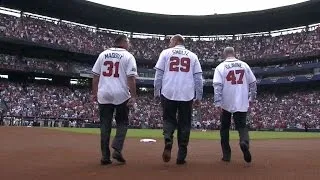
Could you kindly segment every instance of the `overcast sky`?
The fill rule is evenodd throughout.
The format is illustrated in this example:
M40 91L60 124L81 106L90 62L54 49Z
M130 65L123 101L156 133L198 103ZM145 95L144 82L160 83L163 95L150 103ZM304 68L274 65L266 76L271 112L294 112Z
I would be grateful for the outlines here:
M307 0L88 0L90 1L115 7L127 9L144 12L148 12L164 14L179 15L196 15L221 14L225 14L230 13L251 11L267 9L282 6L299 3Z

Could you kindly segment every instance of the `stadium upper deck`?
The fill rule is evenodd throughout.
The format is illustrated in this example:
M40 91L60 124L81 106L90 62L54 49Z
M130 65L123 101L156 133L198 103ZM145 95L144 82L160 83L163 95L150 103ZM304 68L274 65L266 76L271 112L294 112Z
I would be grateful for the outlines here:
M270 34L262 34L254 36L235 36L220 38L216 37L206 38L202 37L194 38L187 38L186 43L187 47L198 55L199 59L203 61L219 61L223 48L227 46L234 46L238 54L238 57L246 61L277 58L293 58L311 56L316 56L320 54L320 29L318 24L312 26L304 27L295 29L295 33L291 33L283 32L283 35L273 36ZM111 32L105 31L101 29L77 25L64 21L48 19L41 19L40 16L31 15L28 13L22 13L20 17L0 14L1 37L10 38L9 41L22 40L33 43L39 46L44 45L48 45L52 48L63 49L67 51L93 55L95 56L106 48L111 46L115 35ZM162 50L168 46L167 38L149 38L131 35L132 46L131 51L137 59L141 59L155 61ZM7 48L5 45L3 48Z
M183 16L163 15L148 13L144 13L126 10L97 4L82 0L71 0L67 1L63 0L46 1L30 0L1 0L1 5L9 8L16 9L26 12L30 12L56 18L94 26L121 30L125 30L131 32L138 32L160 34L168 35L178 33L186 35L216 35L227 34L231 35L236 34L260 32L268 32L273 30L290 28L294 27L303 26L320 22L320 1L316 0L309 1L293 5L261 11L220 15L196 16Z
M40 56L38 48L44 46L49 47L39 58L48 57L49 51L60 50L70 53L63 53L62 59L68 58L70 61L82 59L91 64L95 59L97 54L107 47L111 46L115 34L120 33L125 33L130 36L133 45L130 51L134 54L139 63L147 61L154 63L161 51L167 47L167 39L165 35L153 35L130 32L114 31L101 28L85 25L77 24L64 20L64 13L70 13L61 10L64 1L47 1L39 3L29 8L29 5L21 6L25 3L16 0L10 1L2 1L2 5L17 8L21 10L36 13L42 13L42 15L50 15L61 19L56 19L19 11L8 10L16 16L11 16L0 14L1 21L0 23L1 37L2 35L0 46L2 50L16 46L23 46L18 52L24 56ZM209 36L191 36L187 38L186 46L197 54L204 64L220 61L222 49L226 46L235 46L239 58L255 65L265 63L269 64L274 61L285 63L290 62L294 59L300 61L301 59L316 58L320 55L320 30L319 25L305 25L311 23L320 22L319 16L317 16L318 11L312 8L317 7L320 3L312 2L308 2L295 5L258 12L265 12L265 14L278 12L287 13L286 9L301 11L304 19L304 26L288 30L273 31L250 34L219 35ZM94 11L98 7L114 13L121 17L125 14L126 10L115 12L116 8L107 7L82 1L74 1L75 5L82 5L87 11ZM93 22L99 22L102 17L91 22L86 18L81 21L74 20L76 13L66 19L81 22L88 21L89 25ZM214 17L231 17L246 14L248 18L252 18L255 13L251 12L252 17L245 13L229 15L217 15ZM103 27L118 27L110 22L109 24L110 17L106 17L105 22L109 22ZM243 26L236 28L231 23L224 26L234 29L241 29ZM209 29L213 35L218 28L211 29L210 26L203 29ZM85 58L80 58L71 53L79 53ZM32 43L32 47L24 47L26 43ZM202 16L203 20L205 19L210 20L209 16ZM144 14L155 18L156 14ZM1 53L5 54L13 51L11 49ZM293 27L298 24L294 22L289 27ZM131 26L139 26L132 21ZM306 10L306 8L313 4L311 9ZM190 15L185 18L195 18ZM173 17L168 15L158 15L169 17ZM279 14L279 21L283 21ZM259 26L259 24L251 24L254 26ZM62 54L54 52L50 54ZM62 58L52 57L54 59L60 59ZM145 24L151 23L146 20ZM167 31L162 31L163 34L167 33ZM127 26L124 24L122 29ZM273 30L278 26L274 26ZM291 22L286 20L286 23ZM184 29L181 32L183 35Z

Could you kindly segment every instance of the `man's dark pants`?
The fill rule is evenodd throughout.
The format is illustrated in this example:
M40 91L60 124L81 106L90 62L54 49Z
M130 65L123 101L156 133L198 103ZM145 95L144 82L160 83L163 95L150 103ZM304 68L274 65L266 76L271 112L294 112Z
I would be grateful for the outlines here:
M164 123L163 128L163 133L165 142L165 146L170 145L172 146L173 142L173 135L176 128L178 130L177 135L179 151L178 150L178 155L177 159L179 160L183 160L186 158L187 154L187 146L188 146L191 127L192 111L192 105L193 101L173 101L168 99L161 95L161 99L163 111L163 119ZM177 116L177 111L178 113L178 119Z
M116 125L116 134L113 140L112 147L115 151L121 152L123 148L123 146L127 132L128 126L128 119L129 109L127 105L127 101L119 105L107 104L99 104L100 117L101 127L100 125L101 137L101 146L102 158L108 160L110 159L110 153L109 144L111 131L112 127L112 123L114 112L115 110L116 112L116 117L115 115Z
M223 157L230 158L231 154L231 149L229 143L229 131L231 124L231 117L232 113L229 112L225 110L223 110L221 116L221 127L220 131L221 141L221 145L223 153ZM236 112L234 113L233 113L233 117L236 129L237 130L238 130L240 138L240 142L245 142L249 147L249 138L248 129L246 123L247 113L245 112Z
M0 113L0 126L4 126L4 117L1 111Z

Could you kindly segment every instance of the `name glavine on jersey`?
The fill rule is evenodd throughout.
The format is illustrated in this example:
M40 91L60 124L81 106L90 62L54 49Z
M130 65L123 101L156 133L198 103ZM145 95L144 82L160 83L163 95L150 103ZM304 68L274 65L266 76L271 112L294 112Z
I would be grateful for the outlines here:
M240 63L229 63L231 64L227 64L226 63L225 68L230 69L231 68L238 67L242 68L242 64Z

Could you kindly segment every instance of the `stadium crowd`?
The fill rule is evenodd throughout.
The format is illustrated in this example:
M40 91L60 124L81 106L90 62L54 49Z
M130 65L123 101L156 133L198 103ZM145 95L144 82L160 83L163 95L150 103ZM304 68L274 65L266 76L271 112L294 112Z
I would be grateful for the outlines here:
M80 63L71 61L56 61L47 59L43 59L26 57L21 57L5 54L0 54L0 69L6 69L18 71L33 72L52 73L56 74L60 73L64 74L69 73L77 74L81 73L86 74L91 74L92 66L94 65L84 63ZM282 69L292 66L301 67L305 64L316 63L320 62L318 58L314 58L304 62L299 62L288 64L278 64L260 67L251 67L253 71L267 71L273 69ZM140 64L138 67L139 77L154 77L154 72L149 70L151 69ZM212 69L204 69L204 76L207 78L212 78L213 74ZM257 75L259 79L267 78L269 77L264 77Z
M7 102L8 110L5 115L9 116L66 119L82 119L98 121L98 105L92 103L90 96L90 90L86 88L69 87L35 83L22 83L0 80L0 98ZM0 14L0 37L20 39L70 51L96 55L111 45L116 35L102 30L72 24L61 21L39 19L26 15L19 17L4 14ZM306 29L296 33L274 36L266 34L259 36L237 36L228 39L202 40L186 39L186 46L198 55L200 60L218 60L224 47L231 46L235 47L238 57L244 60L251 60L267 58L289 57L300 57L312 55L320 55L320 25L310 30ZM293 127L302 128L307 124L309 128L320 128L320 90L299 91L295 90L287 93L276 93L266 92L259 94L257 101L250 111L249 123L252 128L280 128ZM75 64L70 65L67 61L59 62L51 60L0 54L0 68L20 70L30 69L35 70L45 70L55 72L74 72L78 73L82 70L91 70L91 65ZM151 93L142 93L138 99L138 109L130 113L130 126L137 128L145 127L162 128L161 109L159 102L154 101ZM163 49L167 47L168 39L150 38L131 38L131 51L137 59L156 60ZM204 98L201 108L194 110L194 127L210 129L216 129L220 126L219 115L213 105L212 96Z
M0 14L0 35L5 37L21 39L70 51L96 55L105 49L112 45L115 34L110 33L94 28L86 27L64 22L65 21L47 20L36 18L26 15L19 17L4 14ZM281 57L292 56L306 56L320 54L320 28L319 26L309 31L308 29L295 33L276 36L272 36L267 34L259 36L250 36L252 37L239 36L232 38L220 40L217 39L208 41L202 40L194 40L190 38L186 40L186 46L198 55L200 60L217 59L221 58L221 52L223 48L229 45L234 46L240 58L246 60ZM159 54L168 44L168 39L161 40L158 38L131 38L132 46L131 51L137 59L156 60Z
M7 69L26 71L33 70L31 71L38 70L42 71L44 70L48 72L70 72L70 63L66 62L52 61L53 60L35 58L25 57L19 58L21 57L5 54L0 54L0 68ZM74 72L76 72L75 69Z
M2 80L0 84L0 94L3 100L7 102L8 110L5 115L8 116L68 119L77 119L98 121L98 109L97 104L93 104L90 97L90 89L84 88L55 86L35 83L25 84L21 83L4 81ZM316 90L309 90L307 91L292 91L285 93L272 93L264 92L258 95L257 101L251 109L249 117L249 123L251 127L259 129L264 128L303 128L307 122L309 128L320 128L320 91ZM146 127L151 128L162 128L161 109L160 102L153 101L152 93L141 92L138 101L138 109L130 113L130 126L136 128ZM204 98L200 109L194 109L194 126L199 128L216 129L220 126L219 115L213 105L213 100L211 94Z

